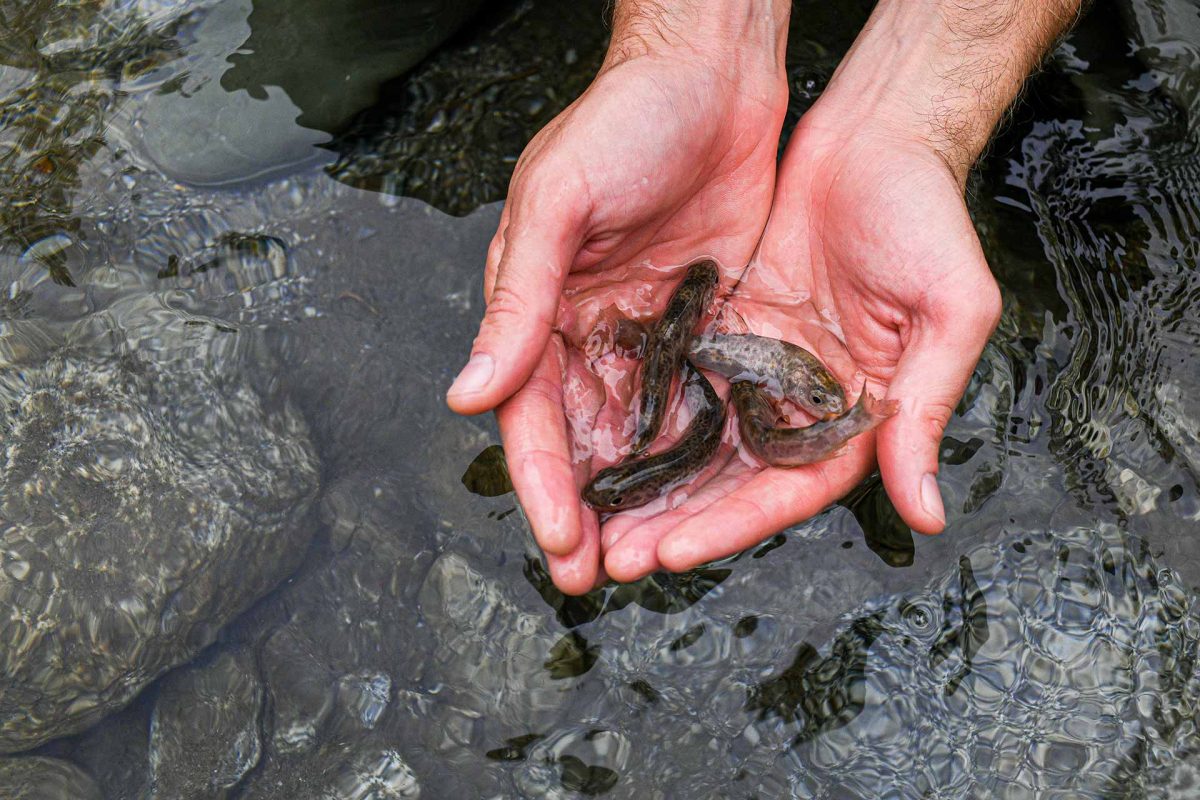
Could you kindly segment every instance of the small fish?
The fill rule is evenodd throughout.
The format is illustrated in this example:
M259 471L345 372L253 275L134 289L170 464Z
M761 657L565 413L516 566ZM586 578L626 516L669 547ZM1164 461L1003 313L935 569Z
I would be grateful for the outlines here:
M583 490L583 499L594 509L609 512L641 506L668 492L692 478L709 462L719 446L726 416L725 406L706 377L688 363L689 374L684 383L684 396L694 415L680 440L667 450L647 457L630 459L601 470Z
M873 428L899 410L899 402L895 400L880 401L864 390L855 406L847 413L839 417L802 428L777 427L778 413L765 393L752 382L739 381L732 384L731 398L738 415L739 430L743 441L755 455L772 466L789 467L821 461L838 455L850 439Z
M646 450L659 433L668 401L672 380L685 359L694 328L710 302L719 278L718 266L711 260L704 260L690 266L685 277L671 297L662 316L655 325L650 335L648 348L640 368L640 405L631 455L639 455Z
M765 386L769 394L786 397L819 419L830 420L843 414L847 407L843 389L829 370L810 352L799 346L785 341L749 334L700 336L691 343L689 357L697 366L714 371L734 381L748 381Z

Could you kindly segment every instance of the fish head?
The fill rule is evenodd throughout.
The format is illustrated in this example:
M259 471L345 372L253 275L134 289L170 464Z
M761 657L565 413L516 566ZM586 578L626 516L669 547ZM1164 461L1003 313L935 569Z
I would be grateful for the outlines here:
M645 488L637 486L635 469L629 466L632 462L601 470L583 490L582 497L589 506L600 512L613 512L643 504L647 501Z
M847 405L845 395L841 386L831 374L823 370L816 374L804 397L793 399L804 409L819 419L827 420L839 417L847 411Z
M700 286L704 287L710 291L715 288L719 281L720 272L715 261L707 258L689 265L687 276L688 278L693 280Z
M645 505L658 496L661 488L660 482L648 479L644 473L643 463L646 459L636 458L600 470L588 485L583 488L583 501L597 511L612 512L627 509L634 509L638 506Z
M690 265L685 279L699 294L699 304L702 314L706 312L711 304L720 278L720 272L715 261L708 259Z

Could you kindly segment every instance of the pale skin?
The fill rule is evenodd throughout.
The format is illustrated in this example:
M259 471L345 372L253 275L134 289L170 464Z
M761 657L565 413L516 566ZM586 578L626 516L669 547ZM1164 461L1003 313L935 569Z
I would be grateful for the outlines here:
M1000 314L1000 296L962 199L967 173L1031 70L1079 12L1079 0L881 0L818 103L802 118L777 169L775 152L787 100L783 55L790 3L782 0L662 0L656 3L617 2L610 54L591 88L530 143L518 165L484 274L488 307L468 365L447 394L451 408L466 415L496 409L513 483L558 588L582 594L607 577L629 582L661 568L678 572L739 551L823 510L877 467L899 515L919 533L940 533L946 518L936 480L941 436ZM806 345L823 358L855 398L861 388L902 403L900 413L829 461L793 469L770 468L735 455L714 467L715 475L680 503L600 519L578 497L584 481L620 454L605 444L624 441L630 406L625 363L595 360L580 337L609 304L647 316L663 306L680 272L667 270L704 254L726 266L720 292L725 308L751 330Z

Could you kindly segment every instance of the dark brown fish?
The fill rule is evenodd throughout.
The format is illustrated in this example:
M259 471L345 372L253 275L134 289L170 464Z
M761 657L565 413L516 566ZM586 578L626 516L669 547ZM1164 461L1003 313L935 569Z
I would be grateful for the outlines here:
M690 346L689 357L697 366L714 371L734 381L750 381L763 387L774 397L785 397L819 419L831 419L845 413L847 406L844 392L837 380L816 356L800 346L784 341L751 334L719 335L696 337Z
M895 400L878 400L864 390L855 406L847 413L839 417L802 428L777 427L779 415L768 396L752 382L740 381L732 384L731 399L737 411L739 428L742 440L757 457L774 466L787 467L817 462L838 455L850 439L871 429L898 411L899 402Z
M725 406L706 377L689 364L684 385L685 398L694 415L680 440L668 450L647 457L630 459L601 470L583 490L583 499L594 509L611 512L641 506L681 485L696 475L710 460L719 446L726 416Z
M668 402L672 380L683 364L694 329L711 300L719 277L717 265L713 260L704 260L689 266L685 277L671 297L662 316L651 331L647 351L640 367L640 403L636 430L630 454L636 456L644 452L659 433Z

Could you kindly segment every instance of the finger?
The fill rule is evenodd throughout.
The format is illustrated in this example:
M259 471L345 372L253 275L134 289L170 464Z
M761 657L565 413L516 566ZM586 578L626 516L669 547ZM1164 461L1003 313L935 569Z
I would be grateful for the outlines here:
M511 479L539 546L549 554L566 555L578 549L582 536L579 498L571 459L563 404L561 360L563 356L561 339L553 337L529 379L519 391L496 410Z
M606 573L614 580L621 583L633 582L661 569L657 554L657 546L662 534L662 525L647 524L633 529L619 541L617 546L606 552L603 563Z
M677 572L688 570L707 562L731 555L757 544L791 525L814 516L853 488L872 470L874 447L871 434L865 434L851 444L845 453L832 460L790 469L768 468L700 512L686 518L662 538L657 547L657 559L664 568Z
M599 524L597 514L589 509L579 509L582 521L580 542L574 550L565 555L546 554L547 564L553 582L559 590L568 595L583 595L592 590L601 580L599 550Z
M657 552L658 545L662 538L683 521L722 499L751 478L757 469L737 459L731 460L732 448L717 455L721 474L703 483L699 489L691 493L683 503L671 509L647 518L639 516L634 512L616 516L602 527L602 543L605 569L612 578L620 582L632 582L662 568Z
M469 360L448 391L447 402L457 413L474 414L489 410L514 394L532 373L554 325L564 280L581 244L585 205L577 196L564 196L565 186L546 186L544 181L528 179L513 189L512 211L503 230L498 233L491 249L499 254L494 283L490 282L487 305Z
M912 529L925 534L936 534L944 529L946 521L943 503L937 483L938 454L945 428L966 386L998 318L1000 305L998 293L993 284L991 295L985 290L975 293L973 308L957 307L922 323L911 338L900 360L888 390L888 398L901 401L900 411L877 430L878 463L885 488L899 515Z

